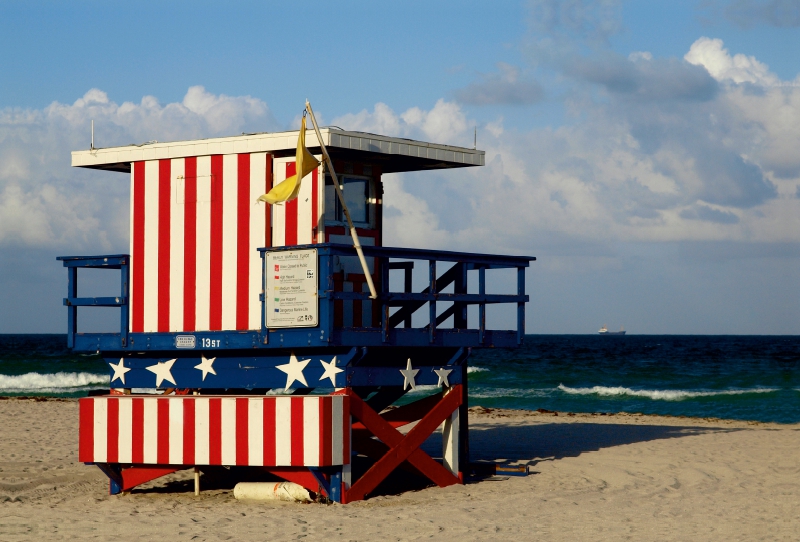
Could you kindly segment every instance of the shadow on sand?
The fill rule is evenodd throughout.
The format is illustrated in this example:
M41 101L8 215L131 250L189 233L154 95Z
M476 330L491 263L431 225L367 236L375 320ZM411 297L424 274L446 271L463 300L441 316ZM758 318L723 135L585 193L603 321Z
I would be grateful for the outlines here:
M470 461L535 466L538 462L559 460L606 448L662 439L670 439L712 433L724 433L742 430L734 428L577 422L573 423L539 423L527 425L490 425L480 422L470 428ZM204 489L231 490L239 481L279 481L279 479L257 469L238 467L228 468L219 467L204 469L202 485ZM432 485L429 480L421 478L403 470L396 470L368 496L393 495L423 489ZM173 480L160 485L134 491L150 493L187 493L193 491L193 482L186 480ZM441 458L441 433L435 433L423 444L422 449L437 460ZM359 456L353 458L353 471L356 478L365 472L373 463Z
M712 433L724 433L741 430L734 428L704 427L578 422L574 423L551 423L531 425L499 425L491 427L472 426L470 432L470 461L516 462L528 462L532 465L542 461L551 461L569 457L576 457L584 453L617 446L656 440L677 438Z

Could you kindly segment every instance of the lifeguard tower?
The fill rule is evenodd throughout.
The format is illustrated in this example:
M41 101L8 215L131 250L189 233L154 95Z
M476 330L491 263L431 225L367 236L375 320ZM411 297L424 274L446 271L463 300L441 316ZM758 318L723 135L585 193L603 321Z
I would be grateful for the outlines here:
M305 145L319 159L326 148L333 168L324 162L303 180L297 199L278 205L256 204L256 199L293 173L299 132L245 134L231 137L73 151L72 166L129 174L131 186L130 254L59 257L68 271L68 346L78 351L99 352L109 365L110 392L80 399L79 461L99 466L109 477L112 495L183 468L197 471L216 466L238 466L264 470L342 503L364 499L395 469L407 469L441 486L462 483L468 467L467 364L472 348L515 347L522 343L525 326L525 270L532 258L383 246L383 175L398 172L482 166L484 151L324 127L308 134ZM121 292L113 297L78 297L78 270L84 268L120 270ZM119 333L78 333L78 307L120 307ZM517 328L497 331L487 326L486 306L510 303ZM516 291L503 295L487 293L487 281L498 268L516 272ZM332 179L337 178L363 249L365 265L358 260ZM441 463L422 451L419 446L443 424ZM363 472L352 472L351 459L357 454L375 461ZM387 409L415 389L420 399ZM377 296L370 297L364 267L368 268ZM397 429L414 421L418 423L405 435Z

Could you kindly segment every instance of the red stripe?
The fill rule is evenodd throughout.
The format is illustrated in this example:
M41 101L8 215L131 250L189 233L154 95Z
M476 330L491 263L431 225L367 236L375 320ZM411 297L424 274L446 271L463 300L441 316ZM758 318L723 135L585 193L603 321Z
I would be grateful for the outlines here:
M241 331L249 328L249 264L251 255L249 251L250 243L250 159L250 154L238 154L237 221L237 283L236 306L236 329Z
M318 168L313 170L312 175L312 221L311 225L312 231L312 243L317 243L317 235L320 229L320 226L318 218Z
M298 210L298 198L284 204L285 210L285 240L284 245L287 246L297 245L297 232ZM296 173L296 162L291 162L286 164L286 178L288 178Z
M263 247L272 247L272 206L268 204L265 204L265 234ZM266 158L265 193L269 192L273 186L273 156L267 153Z
M319 400L320 412L319 416L320 422L320 435L319 439L320 445L320 455L319 464L324 466L332 464L332 403L334 399L331 397L321 397Z
M183 330L193 332L196 328L196 251L197 197L197 179L196 174L197 162L195 157L185 158L185 171L184 180L185 190L184 199L185 203L184 212L184 307Z
M291 466L304 466L304 461L304 397L291 397Z
M210 260L209 265L210 273L209 330L221 330L222 326L222 272L223 250L223 155L212 155L211 160L211 214L210 237Z
M132 265L133 269L132 314L132 332L144 332L144 280L145 206L145 162L133 162L133 230Z
M342 397L343 407L343 413L342 417L343 421L342 435L343 449L343 464L350 464L350 442L351 432L350 428L351 420L350 412L349 397L345 395Z
M94 399L90 398L81 398L79 401L79 462L92 462L94 459L94 441L93 437L94 423Z
M107 462L112 463L117 463L119 455L119 398L107 398Z
M263 399L264 408L263 417L263 465L268 466L275 465L276 459L276 401L272 399Z
M183 399L183 463L187 465L194 465L195 457L195 400L191 399Z
M249 399L244 397L240 397L236 399L236 465L248 465L249 455L248 444L249 436L248 431L249 409Z
M169 464L169 403L170 399L166 398L157 398L157 462L160 464Z
M211 398L209 401L209 465L222 465L221 450L221 398Z
M170 298L170 244L171 232L170 223L171 219L170 212L172 199L171 194L171 159L163 159L159 161L158 200L158 281L158 332L169 332Z
M132 452L131 457L132 463L143 463L144 445L144 398L132 398Z

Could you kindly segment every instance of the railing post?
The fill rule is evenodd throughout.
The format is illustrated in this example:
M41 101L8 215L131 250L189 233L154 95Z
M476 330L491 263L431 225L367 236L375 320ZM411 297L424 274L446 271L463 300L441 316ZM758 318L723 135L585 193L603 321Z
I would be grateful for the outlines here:
M124 304L120 307L121 311L120 318L121 318L120 327L121 347L128 347L129 315L129 305L130 301L129 296L129 258L125 258L120 265L121 281L121 294Z
M386 294L390 291L389 287L390 273L390 266L388 257L376 257L374 261L379 262L381 272L380 291L379 299L373 301L374 310L380 310L380 321L382 333L382 342L387 342L389 333L389 305L385 302Z
M412 293L412 268L407 266L404 270L404 293ZM405 328L412 328L412 314L409 314L405 319L403 324Z
M75 345L75 336L77 333L77 327L78 323L77 318L77 306L70 304L68 306L68 347L72 349ZM68 266L68 298L77 298L77 274L78 268L75 266Z
M262 267L262 285L260 298L261 302L260 313L261 324L262 344L268 344L269 340L269 335L266 326L266 304L267 300L266 281L266 264L267 260L266 255L266 251L260 251L260 255L262 262L261 269Z
M455 302L454 313L454 328L459 329L468 329L467 310L467 304ZM467 272L467 265L462 262L458 262L454 265L460 266L459 273L454 285L454 293L459 294L467 294L468 287Z
M481 301L479 305L479 343L484 345L486 324L486 319L485 302ZM485 267L481 266L479 269L479 294L484 297L485 294Z
M525 330L525 305L524 301L517 302L517 344L521 346ZM521 296L525 295L525 267L517 267L517 295Z
M433 343L435 339L436 319L436 304L435 297L437 293L436 286L436 260L429 260L429 294L431 298L429 302L429 342Z

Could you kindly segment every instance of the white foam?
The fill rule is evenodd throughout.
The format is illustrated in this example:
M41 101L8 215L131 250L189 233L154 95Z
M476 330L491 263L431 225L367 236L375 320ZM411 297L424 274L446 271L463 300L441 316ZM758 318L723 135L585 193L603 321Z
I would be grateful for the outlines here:
M109 385L109 375L105 374L81 373L69 373L61 372L53 374L43 374L32 372L20 375L0 375L0 390L10 392L39 392L60 393L74 391L78 391L89 388Z
M557 389L565 393L579 395L622 396L645 397L654 400L679 401L685 399L701 397L708 397L726 395L738 395L756 393L771 393L779 390L776 388L756 388L733 390L707 391L673 390L636 390L624 387L616 387L596 386L589 388L571 388L560 384Z
M530 389L508 388L491 388L487 389L470 390L469 395L472 398L539 398L552 396L552 389Z
M479 367L468 367L467 369L467 373L484 372L486 372L490 370L485 368Z

